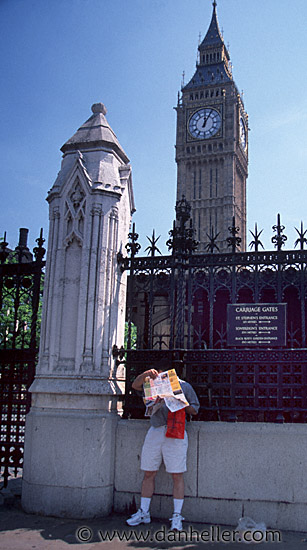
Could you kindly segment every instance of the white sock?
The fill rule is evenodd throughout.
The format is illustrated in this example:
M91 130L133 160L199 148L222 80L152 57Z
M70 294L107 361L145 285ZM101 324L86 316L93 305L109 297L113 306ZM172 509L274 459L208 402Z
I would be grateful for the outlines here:
M141 508L143 512L148 513L149 511L151 500L151 498L145 497L141 497Z
M184 500L185 499L175 499L175 498L173 499L174 505L174 513L182 514L181 513L182 508Z

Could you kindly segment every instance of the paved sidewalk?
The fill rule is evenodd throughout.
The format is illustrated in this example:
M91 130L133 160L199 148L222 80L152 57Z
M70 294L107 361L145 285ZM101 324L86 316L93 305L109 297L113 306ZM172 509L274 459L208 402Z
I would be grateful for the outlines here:
M134 527L134 537L125 522L126 517L116 514L105 518L90 520L73 520L27 514L22 510L20 502L21 488L21 478L10 480L8 489L0 491L0 550L73 550L82 547L83 550L122 550L147 549L162 550L167 549L178 550L183 548L187 550L212 549L220 548L238 550L247 547L243 542L221 542L223 530L230 531L234 528L223 526L210 526L203 524L195 524L184 523L186 534L174 534L168 531L169 521L154 520L151 524ZM278 550L303 548L307 548L307 533L281 532L282 542L265 542L261 543L261 548L274 547ZM108 532L111 536L116 532L112 541L107 542L102 540ZM215 542L208 542L208 533L213 534L215 538ZM131 540L120 540L124 532L127 536L131 535ZM229 534L225 537L229 541ZM248 546L255 547L255 543Z

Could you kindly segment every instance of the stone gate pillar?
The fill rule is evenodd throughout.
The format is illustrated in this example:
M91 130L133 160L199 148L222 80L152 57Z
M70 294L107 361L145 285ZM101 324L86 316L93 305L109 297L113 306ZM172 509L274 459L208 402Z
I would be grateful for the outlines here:
M122 393L123 375L115 369L111 354L112 344L123 345L124 339L126 277L117 266L117 253L122 250L126 241L134 205L130 165L127 157L105 117L106 111L103 103L92 105L92 115L62 147L63 156L61 169L47 199L50 207L50 225L44 293L39 362L34 382L31 387L32 405L26 420L22 502L25 511L59 516L76 517L90 517L109 514L113 499L113 471L118 399Z

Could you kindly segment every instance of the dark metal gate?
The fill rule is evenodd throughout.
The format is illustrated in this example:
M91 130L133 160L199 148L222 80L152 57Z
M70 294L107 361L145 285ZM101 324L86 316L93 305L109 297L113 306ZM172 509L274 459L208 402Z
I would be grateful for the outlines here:
M34 250L34 258L27 246L27 229L21 229L19 243L14 252L10 250L6 241L6 234L0 245L0 402L1 434L0 447L1 473L6 487L9 475L16 475L23 463L25 416L30 407L30 396L28 389L34 378L38 349L40 322L40 299L42 291L42 276L45 263L43 259L45 251L43 247L44 240L41 232Z
M261 251L260 233L255 226L251 252L239 252L240 241L239 230L233 220L228 241L230 252L221 254L217 249L213 232L208 233L207 254L197 254L194 233L189 216L189 204L183 199L176 204L176 220L167 243L173 254L159 257L155 234L150 240L149 257L136 257L139 247L134 227L127 247L130 257L119 256L118 260L123 270L128 270L127 339L126 352L127 381L124 416L143 417L137 399L131 391L131 379L161 357L168 357L171 365L184 372L185 378L192 383L198 393L201 403L200 420L291 422L305 422L307 415L307 354L306 345L307 267L306 232L301 225L295 245L299 250L283 250L287 238L278 216L272 240L276 250ZM286 346L269 349L265 346L239 348L227 346L227 304L242 304L269 303L285 303L287 312L286 327ZM115 350L116 358L123 359L125 350Z

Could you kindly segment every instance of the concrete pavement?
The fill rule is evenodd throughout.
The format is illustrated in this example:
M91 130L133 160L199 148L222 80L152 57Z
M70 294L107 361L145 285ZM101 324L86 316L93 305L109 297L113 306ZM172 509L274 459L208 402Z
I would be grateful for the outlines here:
M132 529L125 524L126 517L118 514L111 515L107 518L84 520L75 520L34 515L25 513L21 507L21 478L9 480L8 488L0 490L0 550L73 550L78 548L82 545L83 550L124 550L145 549L162 550L170 548L174 550L196 550L201 548L215 549L220 548L237 550L245 547L244 542L231 542L234 527L200 524L184 522L185 533L175 534L168 531L169 521L153 520L151 524L139 526ZM276 550L307 548L307 533L296 533L283 531L281 535L281 542L261 542L262 547L276 548ZM252 542L249 546L257 546ZM106 541L109 537L114 539Z

